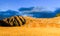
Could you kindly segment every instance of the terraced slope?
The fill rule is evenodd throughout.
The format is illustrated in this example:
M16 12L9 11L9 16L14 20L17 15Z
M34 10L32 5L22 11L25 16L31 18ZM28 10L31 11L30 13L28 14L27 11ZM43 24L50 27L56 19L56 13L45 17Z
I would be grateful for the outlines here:
M7 18L0 21L0 24L3 26L21 26L25 24L26 22L25 18L21 16L12 16L14 17ZM6 24L5 25L5 23L6 23Z

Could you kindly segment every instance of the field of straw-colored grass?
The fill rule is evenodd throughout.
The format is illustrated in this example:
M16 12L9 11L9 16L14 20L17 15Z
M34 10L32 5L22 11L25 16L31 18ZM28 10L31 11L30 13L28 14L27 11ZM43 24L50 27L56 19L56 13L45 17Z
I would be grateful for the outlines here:
M60 17L48 18L35 18L29 17L25 17L26 21L26 24L22 26L18 27L0 27L0 36L60 36Z

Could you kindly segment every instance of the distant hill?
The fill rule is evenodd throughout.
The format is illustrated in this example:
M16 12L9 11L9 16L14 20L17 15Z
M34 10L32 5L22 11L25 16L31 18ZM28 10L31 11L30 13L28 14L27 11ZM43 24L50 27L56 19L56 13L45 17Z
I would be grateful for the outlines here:
M60 8L55 9L57 10L51 11L49 10L42 7L43 8L37 7L22 7L17 10L19 11L10 10L4 11L0 11L0 20L5 19L3 18L8 18L12 16L18 16L16 15L23 16L28 16L38 18L51 18L55 17L60 16Z
M6 18L8 18L12 16L18 15L18 12L16 11L10 10L6 10L8 11L0 11L0 20Z
M49 11L47 12L43 11L45 12L26 12L22 13L15 11L10 10L6 11L1 11L0 14L0 19L9 18L9 17L18 15L21 16L19 15L25 16L29 16L37 18L51 18L56 16L56 13L54 12L49 13Z
M56 14L57 13L48 11L44 11L42 12L31 12L23 13L23 16L29 16L37 18L52 18L56 16Z

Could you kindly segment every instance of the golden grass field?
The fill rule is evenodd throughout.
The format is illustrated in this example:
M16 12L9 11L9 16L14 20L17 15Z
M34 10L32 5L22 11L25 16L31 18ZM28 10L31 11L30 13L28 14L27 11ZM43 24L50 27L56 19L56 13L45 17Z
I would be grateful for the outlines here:
M26 21L26 24L22 26L18 27L0 27L0 36L60 36L60 17L50 18L35 18L29 17L25 17Z

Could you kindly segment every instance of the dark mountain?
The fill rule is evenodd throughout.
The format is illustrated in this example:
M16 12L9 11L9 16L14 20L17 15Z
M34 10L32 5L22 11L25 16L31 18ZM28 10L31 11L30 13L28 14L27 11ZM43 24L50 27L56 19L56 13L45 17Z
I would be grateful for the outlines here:
M58 8L56 11L50 11L43 8L35 7L30 7L28 8L21 8L18 10L22 13L20 14L24 16L29 16L39 18L51 18L56 16L56 12L57 14L59 10L60 11Z
M33 10L34 7L25 8L23 7L18 9L20 11L29 11Z
M56 13L55 12L47 11L43 11L41 12L33 12L25 13L24 15L30 16L38 18L51 18L56 16Z
M60 8L57 8L54 12L58 13L56 14L60 13Z
M51 18L56 17L57 14L60 14L60 8L59 8L52 12L53 11L45 11L47 10L41 11L30 11L35 7L32 7L28 8L21 8L20 7L19 12L11 10L4 11L0 11L0 20L5 18L9 18L9 17L18 15L21 16L21 15L24 16L29 16L39 18ZM37 10L37 9L36 8L36 10ZM26 11L28 12L25 12Z
M19 12L11 10L6 10L8 11L0 11L0 19L8 18L12 16L18 15L19 13Z

